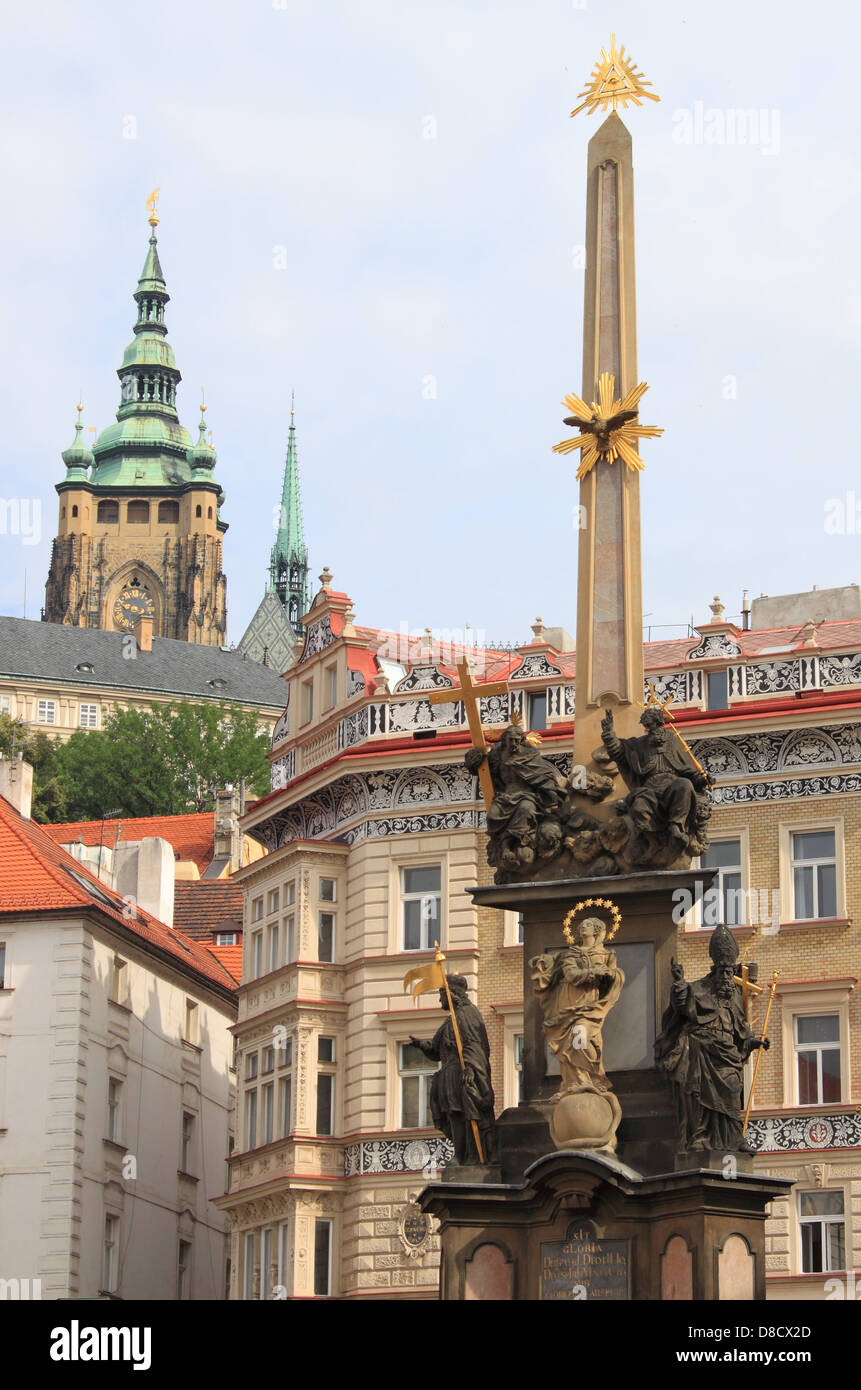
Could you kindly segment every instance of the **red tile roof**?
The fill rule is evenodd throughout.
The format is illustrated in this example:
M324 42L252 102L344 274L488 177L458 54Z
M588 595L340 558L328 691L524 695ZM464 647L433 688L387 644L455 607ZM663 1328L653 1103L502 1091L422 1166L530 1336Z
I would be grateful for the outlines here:
M240 885L228 879L217 880L176 881L174 896L174 925L190 936L200 940L208 940L214 931L228 929L223 924L229 922L238 924L237 930L241 930L243 915L243 891Z
M138 906L135 916L130 915L123 899L103 884L82 864L71 858L39 824L24 819L4 798L0 798L0 917L4 913L67 911L77 909L85 913L95 911L108 916L139 937L143 946L148 943L161 949L214 984L229 988L234 987L234 977L215 959L207 948L179 931L173 930Z
M88 846L97 846L101 843L112 850L118 842L133 843L144 838L156 837L164 839L171 844L181 860L195 861L201 875L212 860L214 851L214 817L212 812L183 815L76 822L48 825L43 828L57 844L68 844L79 841Z
M241 983L242 954L243 949L241 944L220 946L216 944L210 944L209 949L233 977L237 984Z

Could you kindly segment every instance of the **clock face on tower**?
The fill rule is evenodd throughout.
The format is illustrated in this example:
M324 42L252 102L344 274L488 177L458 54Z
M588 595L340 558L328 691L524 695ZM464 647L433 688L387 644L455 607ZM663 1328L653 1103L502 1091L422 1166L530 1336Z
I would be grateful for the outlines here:
M155 613L155 603L145 588L133 582L121 590L114 602L113 609L113 620L116 628L132 632L137 621L142 617L153 617Z

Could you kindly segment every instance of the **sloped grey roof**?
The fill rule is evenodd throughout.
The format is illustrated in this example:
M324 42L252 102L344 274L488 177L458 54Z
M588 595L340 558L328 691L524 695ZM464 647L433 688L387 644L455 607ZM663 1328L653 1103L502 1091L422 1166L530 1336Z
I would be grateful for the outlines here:
M286 611L275 591L267 591L238 644L238 649L251 659L262 663L264 649L268 654L267 666L282 673L295 662L295 637Z
M119 632L79 628L0 615L0 677L20 677L81 686L108 687L156 694L230 701L282 710L286 706L287 685L276 671L233 651L166 638L154 638L151 652L139 652L132 637Z

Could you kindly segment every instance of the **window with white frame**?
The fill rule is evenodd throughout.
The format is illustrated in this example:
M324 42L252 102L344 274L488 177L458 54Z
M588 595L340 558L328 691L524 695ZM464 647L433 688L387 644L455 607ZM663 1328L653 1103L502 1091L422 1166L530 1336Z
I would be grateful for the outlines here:
M330 964L334 959L335 921L335 913L320 911L318 915L318 961Z
M275 1049L274 1045L266 1046L262 1051L262 1065L261 1070L264 1075L272 1072L275 1067Z
M263 972L263 930L252 933L251 941L251 979L259 978Z
M259 1065L259 1055L257 1051L246 1053L246 1063L245 1076L247 1081L251 1081L257 1078Z
M119 1217L108 1213L105 1217L104 1227L101 1292L115 1292L117 1287L118 1261Z
M193 1173L193 1148L195 1121L193 1112L183 1111L182 1115L180 1168L183 1173L189 1174Z
M275 971L278 967L279 962L278 958L279 938L279 925L276 923L268 927L267 932L267 968L269 972Z
M841 1088L840 1018L838 1014L797 1015L794 1020L798 1099L798 1105L818 1105L841 1102Z
M288 1283L289 1259L289 1225L286 1221L279 1224L278 1231L278 1256L277 1283L281 1290L287 1291Z
M437 1064L411 1043L399 1043L399 1053L400 1129L432 1127L433 1123L430 1108L430 1092L433 1077L437 1070Z
M257 1120L258 1098L257 1088L252 1088L246 1091L245 1102L245 1146L248 1151L257 1146Z
M321 902L334 903L336 900L336 883L335 879L328 877L320 877L318 884L318 897Z
M79 708L79 724L81 728L88 729L96 729L98 726L98 706L95 704L86 704L82 703Z
M180 1301L189 1298L189 1284L192 1246L190 1242L179 1239L178 1258L177 1297Z
M237 932L220 932L216 934L216 944L220 946L228 946L237 944Z
M317 1218L315 1222L314 1271L314 1295L319 1296L329 1296L331 1292L331 1264L332 1222L328 1220Z
M263 897L255 898L252 903L252 921L256 922L263 917Z
M283 901L285 907L294 905L295 901L295 880L291 880L284 884L284 897Z
M279 1134L280 1139L286 1138L292 1131L292 1070L288 1068L284 1073L279 1075L278 1086Z
M407 951L431 950L436 941L441 941L441 865L408 866L401 869L402 950Z
M244 1243L243 1274L243 1300L253 1300L254 1274L255 1236L254 1231L247 1231L245 1235Z
M717 869L709 894L712 901L706 914L709 925L724 924L728 926L741 925L744 919L742 884L742 843L739 837L712 841L700 860L701 867L712 867Z
M798 1192L798 1209L802 1273L812 1273L842 1271L846 1268L844 1194L842 1190L821 1189L816 1191Z
M285 963L289 964L294 961L296 957L296 940L295 915L291 913L283 921L284 933Z
M271 1295L270 1283L272 1274L274 1235L273 1226L263 1228L261 1235L261 1273L259 1295L260 1300L267 1300Z
M837 916L837 867L836 832L834 828L825 828L790 833L793 904L793 915L795 920L803 921L833 918Z
M280 892L278 888L269 891L267 905L267 914L270 914L278 910L280 899Z
M37 701L37 722L43 724L54 725L56 722L56 702L52 700L42 699Z
M110 1076L108 1084L108 1115L107 1136L109 1140L119 1143L121 1130L120 1121L120 1113L122 1084L119 1079Z
M4 714L9 715L11 711L11 700L9 696L5 695L0 695L0 715Z
M333 1133L334 1118L335 1054L333 1038L320 1036L318 1040L318 1060L316 1110L316 1133L320 1135L329 1135Z
M275 1134L275 1085L273 1081L265 1084L261 1087L262 1099L262 1143L267 1144L273 1141Z

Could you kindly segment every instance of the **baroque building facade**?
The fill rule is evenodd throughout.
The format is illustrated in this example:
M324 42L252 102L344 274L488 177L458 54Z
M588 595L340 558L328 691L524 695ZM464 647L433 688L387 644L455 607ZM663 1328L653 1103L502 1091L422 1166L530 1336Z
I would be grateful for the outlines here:
M465 975L488 1028L498 1109L518 1104L523 1022L523 966L517 915L473 906L465 888L490 881L482 802L462 759L470 741L462 702L430 703L428 693L456 687L458 650L424 638L355 626L351 602L326 573L308 614L302 657L287 674L289 701L272 739L272 793L253 807L242 823L268 854L239 873L245 892L243 971L236 1028L239 1088L237 1139L222 1205L232 1226L232 1297L434 1298L437 1294L437 1239L413 1198L448 1156L448 1143L431 1127L428 1100L433 1067L409 1041L433 1036L443 1016L432 995L406 1004L402 981L406 970L429 959L438 939L452 969ZM749 1132L759 1170L795 1178L791 1197L773 1207L766 1232L769 1298L841 1297L849 1272L861 1265L861 1009L856 988L861 887L861 621L834 620L747 631L725 620L717 601L710 620L687 639L645 644L646 690L672 702L679 728L713 778L712 842L703 862L717 870L715 889L702 908L687 914L680 948L688 979L706 972L708 936L721 917L759 965L761 983L779 975ZM488 735L516 715L542 739L544 753L564 772L570 771L577 654L537 621L532 642L510 653L473 651L476 682L508 680L509 693L480 700L481 718ZM761 1027L763 1002L754 1007L753 1027Z
M225 496L214 475L217 454L207 441L204 405L196 444L179 420L175 401L181 377L166 335L165 310L169 297L159 259L153 213L148 251L134 297L137 308L133 339L125 351L120 369L121 399L116 422L101 433L90 451L83 442L80 403L73 444L62 454L67 476L55 486L59 496L59 521L50 564L43 617L46 622L131 632L139 616L151 617L155 635L219 647L226 642L226 578L223 567L223 536L228 526L219 513Z

